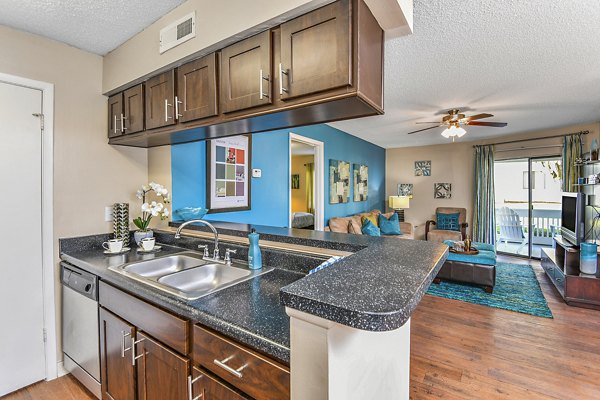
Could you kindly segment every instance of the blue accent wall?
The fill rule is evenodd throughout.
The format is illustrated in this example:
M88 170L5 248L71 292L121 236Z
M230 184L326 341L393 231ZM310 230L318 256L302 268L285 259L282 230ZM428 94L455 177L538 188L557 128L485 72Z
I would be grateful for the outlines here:
M247 211L208 214L205 219L231 222L250 223L282 227L288 226L289 196L289 132L324 142L325 172L325 224L331 217L351 215L376 208L383 210L385 206L385 149L326 125L322 124L312 126L258 133L252 135L252 168L262 169L262 178L251 178L251 210ZM204 207L206 203L206 142L195 142L186 144L175 145L171 146L172 178L172 209L176 210L183 207ZM343 160L352 163L366 164L369 168L369 186L368 201L353 202L353 176L351 180L349 202L344 204L329 204L329 159Z

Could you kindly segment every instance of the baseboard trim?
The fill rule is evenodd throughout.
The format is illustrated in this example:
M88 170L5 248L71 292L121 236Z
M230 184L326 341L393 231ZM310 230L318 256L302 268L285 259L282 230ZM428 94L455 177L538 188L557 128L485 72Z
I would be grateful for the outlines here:
M57 364L57 373L58 377L61 377L67 375L69 372L65 369L63 361L59 361Z

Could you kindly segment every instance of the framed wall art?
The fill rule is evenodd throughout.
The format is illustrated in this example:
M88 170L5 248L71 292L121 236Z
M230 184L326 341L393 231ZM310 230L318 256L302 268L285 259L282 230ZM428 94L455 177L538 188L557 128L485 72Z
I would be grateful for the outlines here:
M401 183L399 184L398 185L398 196L406 196L412 199L413 197L414 184L405 184Z
M347 203L349 200L350 165L349 162L330 159L329 164L330 196L329 200L330 204Z
M366 201L368 198L368 166L360 164L353 164L353 184L354 186L353 199L355 202Z
M299 189L300 187L300 175L298 174L295 174L291 175L291 188L294 189Z
M434 199L450 199L451 197L451 183L434 183Z
M251 210L251 183L249 175L251 168L251 135L246 135L236 136L214 139L207 142L207 207L211 213Z
M431 162L430 160L427 160L423 161L415 161L414 166L414 172L415 176L431 176Z

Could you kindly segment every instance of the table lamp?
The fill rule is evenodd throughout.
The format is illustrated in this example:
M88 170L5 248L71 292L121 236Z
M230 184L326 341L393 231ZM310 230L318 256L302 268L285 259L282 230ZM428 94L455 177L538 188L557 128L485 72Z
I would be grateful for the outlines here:
M389 207L395 210L398 215L400 223L405 221L404 214L404 209L408 209L410 206L410 200L409 196L389 196Z

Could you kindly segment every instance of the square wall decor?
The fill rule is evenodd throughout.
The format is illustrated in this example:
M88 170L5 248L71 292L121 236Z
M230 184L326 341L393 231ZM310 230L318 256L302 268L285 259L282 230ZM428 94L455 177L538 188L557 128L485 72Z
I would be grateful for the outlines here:
M347 203L349 199L350 166L349 162L330 159L329 164L329 169L330 193L329 200L330 204Z
M291 185L292 189L299 189L300 187L300 175L298 174L295 174L291 175Z
M451 197L451 183L434 183L434 199L450 199Z
M400 183L399 185L398 183L398 196L406 196L412 199L413 197L413 191L414 187L413 184L404 184Z
M357 202L364 201L368 200L368 166L360 164L353 164L354 189L353 200Z
M415 166L414 168L415 172L415 176L431 176L431 162L430 160L426 160L424 161L415 161Z

